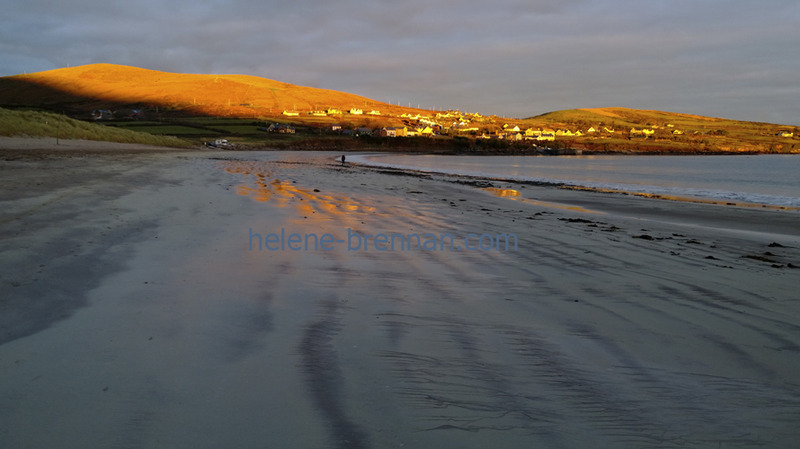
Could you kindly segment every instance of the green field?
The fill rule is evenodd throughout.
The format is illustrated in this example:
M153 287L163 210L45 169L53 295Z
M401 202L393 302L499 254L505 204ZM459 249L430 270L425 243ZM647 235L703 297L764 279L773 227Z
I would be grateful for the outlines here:
M166 135L184 138L190 138L200 136L214 136L224 134L224 133L201 128L170 124L171 123L146 122L142 123L136 122L118 122L120 123L103 124L110 128L116 128L139 132L147 133L155 135Z

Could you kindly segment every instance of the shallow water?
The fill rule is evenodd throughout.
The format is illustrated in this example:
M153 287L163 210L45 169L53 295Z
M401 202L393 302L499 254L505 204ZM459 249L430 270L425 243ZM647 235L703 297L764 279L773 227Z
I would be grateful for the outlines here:
M355 155L350 158L353 162L444 173L564 184L644 193L728 200L779 206L800 207L800 157L788 155L730 156L658 156L644 157L622 156L575 156L553 157L517 156L457 156L380 154L376 155Z

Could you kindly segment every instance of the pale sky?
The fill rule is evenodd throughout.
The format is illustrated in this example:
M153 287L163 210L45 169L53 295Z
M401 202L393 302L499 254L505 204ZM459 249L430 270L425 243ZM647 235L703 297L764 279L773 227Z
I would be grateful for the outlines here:
M670 111L800 126L800 3L796 0L677 0L665 1L601 0L460 0L281 0L127 0L0 0L0 76L102 62L174 72L254 75L294 84L349 92L384 102L522 118L560 109L616 106Z

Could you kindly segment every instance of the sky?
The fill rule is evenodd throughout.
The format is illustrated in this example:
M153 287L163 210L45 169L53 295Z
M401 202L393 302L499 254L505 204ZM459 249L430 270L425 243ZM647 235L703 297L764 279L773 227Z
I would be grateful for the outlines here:
M522 118L562 109L600 107L630 107L800 126L800 3L796 0L491 0L278 0L0 0L0 77L100 62L128 65L167 72L254 75L288 83L347 92L389 103Z

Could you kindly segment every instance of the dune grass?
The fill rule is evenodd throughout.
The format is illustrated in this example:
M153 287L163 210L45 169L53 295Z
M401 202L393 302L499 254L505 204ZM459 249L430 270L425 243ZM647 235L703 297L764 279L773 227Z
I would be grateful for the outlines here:
M63 139L78 139L124 143L130 143L159 146L178 147L187 147L192 145L187 141L170 136L159 136L146 133L111 127L75 120L62 115L47 112L20 110L12 110L0 108L0 136L33 137L55 137Z

